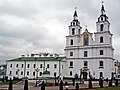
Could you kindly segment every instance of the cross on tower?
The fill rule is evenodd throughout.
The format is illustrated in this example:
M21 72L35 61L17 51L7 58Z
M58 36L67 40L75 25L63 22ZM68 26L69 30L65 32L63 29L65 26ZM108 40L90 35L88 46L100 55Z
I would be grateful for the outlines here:
M87 30L87 25L85 25L85 26Z
M102 6L104 3L104 1L102 1Z
M77 8L78 7L75 7L75 11Z

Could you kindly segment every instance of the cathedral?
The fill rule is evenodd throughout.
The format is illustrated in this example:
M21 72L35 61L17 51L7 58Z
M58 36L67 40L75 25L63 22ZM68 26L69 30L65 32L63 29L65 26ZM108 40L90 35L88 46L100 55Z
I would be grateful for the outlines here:
M70 35L66 36L66 42L65 53L67 65L66 66L66 76L72 76L79 75L85 79L89 77L90 76L94 78L104 77L105 78L111 78L114 74L115 71L114 66L114 60L113 56L114 54L114 50L112 44L112 38L113 34L110 31L110 23L108 19L108 17L105 12L104 6L102 5L101 9L101 13L97 20L96 25L96 32L94 32L94 40L93 37L93 33L90 33L87 27L83 33L81 33L82 28L78 19L77 11L75 10L73 17L73 19L69 26L69 34Z
M91 31L86 28L82 34L82 27L80 24L80 20L79 22L77 13L76 9L73 16L73 20L70 22L69 29L69 33L67 37L66 35L66 45L64 51L65 49L65 54L66 55L62 56L55 54L54 55L46 53L40 54L31 54L31 56L29 55L14 59L5 61L7 62L7 75L9 78L16 77L21 78L26 77L34 79L35 78L39 77L39 78L44 76L44 74L48 74L47 77L58 77L56 76L63 77L72 77L70 78L76 77L80 78L87 79L90 77L97 79L98 79L101 77L110 79L110 78L114 76L115 72L115 68L114 63L115 62L114 55L114 50L112 44L112 37L113 35L110 30L110 23L108 19L108 17L105 12L104 5L102 5L101 9L101 13L97 20L96 25L96 32L92 33L88 32ZM93 35L94 33L94 37L93 39Z

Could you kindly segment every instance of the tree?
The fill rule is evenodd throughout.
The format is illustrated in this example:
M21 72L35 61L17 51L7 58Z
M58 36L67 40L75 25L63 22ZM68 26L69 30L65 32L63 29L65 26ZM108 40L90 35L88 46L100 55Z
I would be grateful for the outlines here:
M117 87L118 85L118 79L116 79L116 83L115 83Z
M58 90L63 90L63 82L61 80L60 85L60 89Z
M9 86L8 90L13 90L12 83L11 77L10 79Z
M24 90L28 90L28 80L25 80L24 89Z
M89 88L92 88L92 78L90 76L89 83Z
M75 78L72 78L73 86L75 85Z
M41 90L45 90L45 85L44 80L41 85Z
M76 90L79 90L79 85L80 84L76 83Z
M103 87L103 79L101 78L99 78L99 83L100 87Z
M110 79L109 82L109 87L112 87L112 79Z

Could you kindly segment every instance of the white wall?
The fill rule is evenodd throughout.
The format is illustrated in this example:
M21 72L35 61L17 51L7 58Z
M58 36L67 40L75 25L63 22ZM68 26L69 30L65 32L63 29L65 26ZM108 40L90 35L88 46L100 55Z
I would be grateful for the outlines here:
M44 61L46 62L40 61L25 61L27 62L21 61L8 61L7 64L7 76L10 78L14 77L13 76L21 78L24 77L24 71L25 73L25 77L31 78L35 78L36 76L37 75L33 76L33 72L37 73L35 71L36 68L38 68L39 69L38 76L39 77L43 77L41 76L40 76L40 72L44 73L43 72L45 69L46 71L46 67L49 72L50 70L50 77L54 77L54 73L58 74L55 76L59 76L59 75L64 73L62 68L62 64L65 70L65 66L64 63L66 62L52 61ZM21 65L24 64L24 66L25 66L26 63L26 67L25 67L22 68ZM57 66L57 67L55 70L54 65L55 63ZM19 71L17 75L16 76L16 72L19 68ZM40 68L40 64L44 65L42 66L44 67ZM36 67L35 69L34 66L33 68L34 64L36 64ZM18 68L16 68L16 64L18 64ZM28 69L27 65L29 64L30 66ZM49 68L47 68L47 64L49 64ZM12 72L11 76L10 73L9 75L10 71L12 71ZM21 73L23 70L23 75L21 75ZM27 70L29 73L29 75L27 75ZM10 67L10 64L12 64L12 67Z

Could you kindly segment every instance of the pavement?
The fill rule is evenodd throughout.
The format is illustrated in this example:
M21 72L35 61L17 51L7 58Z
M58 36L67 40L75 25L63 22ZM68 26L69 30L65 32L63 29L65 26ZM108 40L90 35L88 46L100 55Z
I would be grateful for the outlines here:
M13 90L24 90L24 85L18 85L14 84L13 86ZM44 90L59 90L59 86L47 86L45 87L46 89ZM35 87L32 85L31 87L29 84L29 90L40 90L41 87L39 86L40 87ZM8 90L8 85L0 85L0 90ZM88 88L88 82L83 83L85 84L79 85L80 88ZM98 82L93 82L93 88L98 87L99 87L99 86ZM75 86L71 85L70 86L69 84L68 89L75 89ZM106 82L104 82L103 86L104 84L104 87L108 86L108 83ZM62 87L65 89L65 86Z

